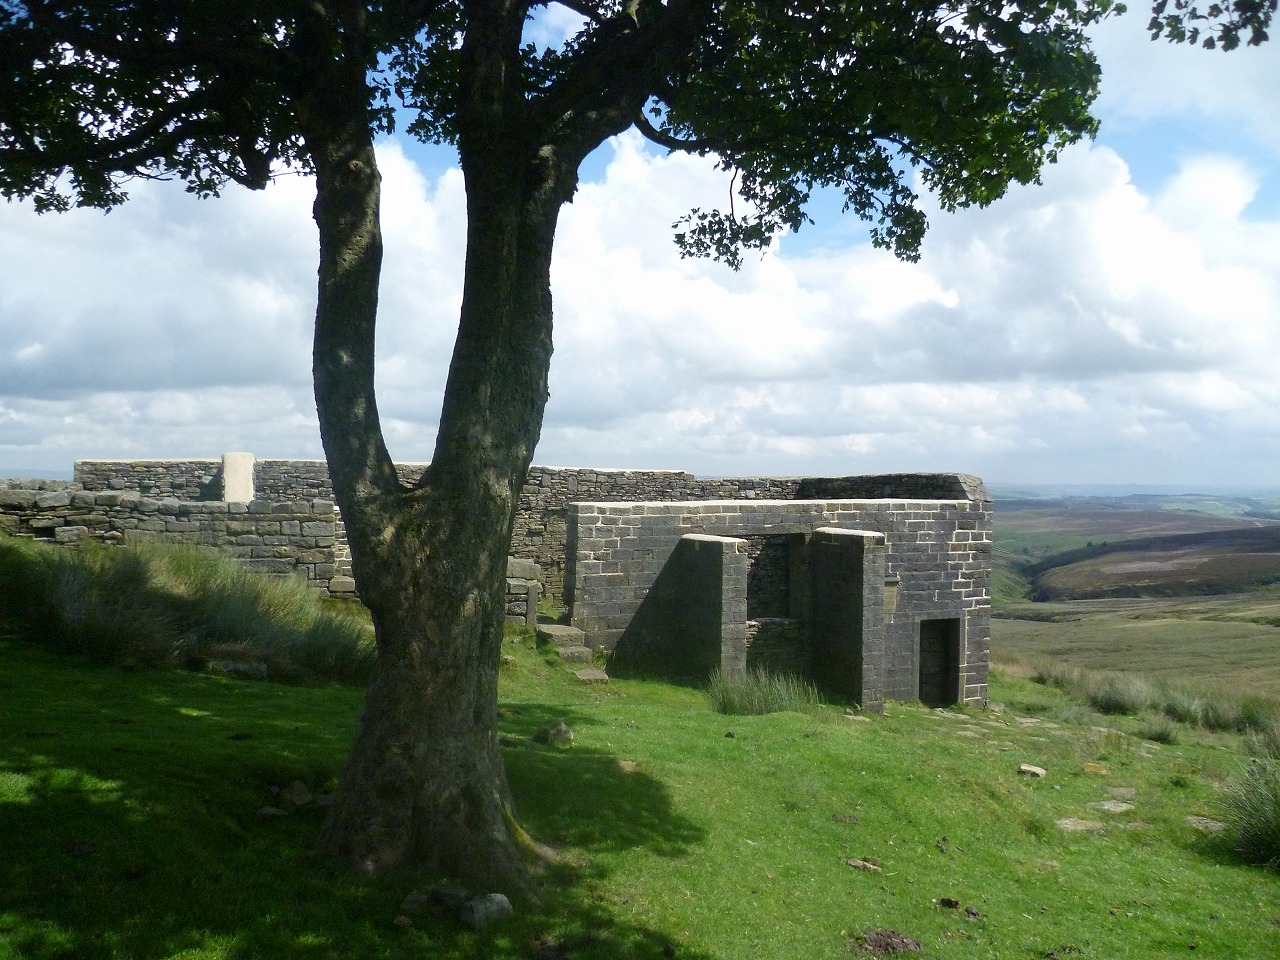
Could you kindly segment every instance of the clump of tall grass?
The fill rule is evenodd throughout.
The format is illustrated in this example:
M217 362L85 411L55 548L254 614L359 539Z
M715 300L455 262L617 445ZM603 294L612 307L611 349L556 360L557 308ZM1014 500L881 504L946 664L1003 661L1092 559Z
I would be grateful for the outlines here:
M1176 722L1164 714L1152 714L1144 722L1138 730L1139 736L1152 742L1167 745L1176 745L1179 741L1179 729Z
M1274 717L1247 734L1245 739L1246 749L1252 757L1280 760L1280 717Z
M1268 728L1273 724L1280 724L1280 702L1265 697L1242 695L1227 690L1195 688L1183 683L1154 682L1134 674L1090 671L1050 661L1036 665L1031 677L1035 682L1056 687L1099 713L1114 715L1140 716L1147 712L1161 714L1173 721L1210 730L1232 731L1243 734Z
M1071 693L1079 686L1082 670L1057 661L1041 661L1033 665L1031 676L1033 682L1047 686L1051 686Z
M3 538L0 542L0 575L16 588L7 592L4 614L11 627L33 643L96 661L126 665L182 664L199 667L217 659L262 661L277 679L366 682L376 655L368 622L353 612L329 608L299 579L263 576L207 548L156 544L68 549Z
M1228 828L1227 835L1234 850L1247 862L1267 865L1280 871L1280 762L1269 759L1254 759L1246 770L1229 781L1220 800L1224 820Z
M1155 701L1155 692L1151 684L1142 677L1120 673L1090 673L1083 678L1083 695L1088 704L1101 714L1134 716L1151 707Z
M707 694L716 712L733 715L757 715L785 711L805 712L816 708L821 704L816 688L809 682L788 674L775 674L758 668L739 675L726 673L717 669L708 682Z

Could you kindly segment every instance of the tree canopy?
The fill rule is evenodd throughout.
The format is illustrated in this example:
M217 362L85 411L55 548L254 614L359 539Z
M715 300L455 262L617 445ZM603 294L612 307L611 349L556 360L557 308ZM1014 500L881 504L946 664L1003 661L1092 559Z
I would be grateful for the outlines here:
M764 244L777 229L804 223L804 204L816 187L840 190L848 210L873 222L874 241L912 257L925 230L911 175L936 192L944 208L991 201L1012 181L1027 182L1065 145L1094 131L1088 111L1099 77L1083 31L1113 8L1112 0L924 3L761 0L728 5L705 0L574 0L563 4L583 16L582 30L559 49L540 49L524 39L524 26L546 1L509 3L252 0L225 4L80 0L6 0L0 4L0 56L21 69L0 78L0 187L7 196L30 195L42 209L118 204L127 176L178 176L199 194L213 194L228 180L259 188L283 165L308 166L295 116L298 90L313 82L325 56L363 65L368 122L374 131L390 130L400 101L416 113L409 130L425 139L460 144L466 137L469 90L492 64L502 64L505 137L530 136L578 155L631 124L664 147L714 155L737 174L738 209L693 212L676 235L686 251L736 261L740 247Z

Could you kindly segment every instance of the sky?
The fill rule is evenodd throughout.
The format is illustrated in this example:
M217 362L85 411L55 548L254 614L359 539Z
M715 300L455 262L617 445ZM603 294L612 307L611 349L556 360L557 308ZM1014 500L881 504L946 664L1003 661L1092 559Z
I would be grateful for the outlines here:
M1280 487L1280 108L1280 44L1223 53L1150 42L1139 9L1094 31L1103 76L1097 140L1070 147L1036 186L1016 187L989 208L932 214L919 263L907 264L869 246L865 223L820 204L813 225L746 259L741 271L678 257L670 224L692 207L723 203L730 185L708 160L664 153L632 133L612 140L588 161L578 194L561 216L553 273L556 326L550 397L536 464L686 470L702 476L773 475L830 476L905 471L961 471L997 485L1140 484L1195 490ZM92 210L37 216L26 203L0 203L0 477L68 475L75 459L214 458L233 450L268 458L322 458L309 376L317 251L310 180L288 175L262 193L229 188L219 200L199 202L173 183L135 183L128 203L107 215ZM463 182L450 154L397 137L379 144L386 251L380 306L377 381L386 439L397 461L430 459L460 299L464 228Z

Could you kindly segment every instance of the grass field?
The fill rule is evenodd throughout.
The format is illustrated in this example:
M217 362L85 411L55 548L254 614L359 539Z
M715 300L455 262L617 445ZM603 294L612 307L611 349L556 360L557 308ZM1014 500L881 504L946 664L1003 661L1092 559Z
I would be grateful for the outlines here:
M992 654L997 661L1030 663L1045 657L1099 670L1121 670L1153 677L1178 678L1194 683L1280 696L1280 589L1253 594L1218 598L1129 599L1008 605L992 624Z
M860 956L867 931L892 930L920 941L924 958L1163 957L1188 954L1254 960L1272 955L1280 932L1280 874L1239 864L1219 840L1192 827L1187 817L1214 817L1223 784L1247 764L1238 736L1186 730L1172 746L1144 740L1142 719L1094 715L1056 690L1014 677L997 677L993 690L1004 711L938 711L892 703L882 718L847 717L841 708L753 717L717 715L699 690L639 681L585 687L515 636L501 677L504 751L522 822L562 853L539 905L519 904L517 919L477 934L442 916L405 917L399 903L419 882L409 871L361 884L309 852L324 810L311 802L282 817L258 813L264 805L290 810L282 798L297 781L316 794L331 787L361 705L356 689L290 687L183 672L80 665L11 641L0 641L0 702L6 704L0 746L0 956L6 960L247 960L345 960L349 958L664 958L798 960ZM567 722L576 734L570 747L539 744L534 734L553 719ZM1018 775L1021 762L1047 769L1044 780ZM1076 832L1057 825L1067 817L1092 825ZM1119 797L1134 805L1104 810L1095 805Z
M992 633L993 656L1006 662L1021 663L1050 659L1099 670L1121 670L1154 677L1178 678L1206 686L1280 695L1280 586L1280 524L1244 515L1268 505L1254 502L1176 498L1172 509L1120 509L1101 500L1083 498L1067 501L1021 501L996 508L997 567L994 575L997 614ZM1056 598L1051 602L1029 602L1032 595ZM1087 599L1110 594L1131 594L1135 596ZM1194 512L1207 503L1212 513Z

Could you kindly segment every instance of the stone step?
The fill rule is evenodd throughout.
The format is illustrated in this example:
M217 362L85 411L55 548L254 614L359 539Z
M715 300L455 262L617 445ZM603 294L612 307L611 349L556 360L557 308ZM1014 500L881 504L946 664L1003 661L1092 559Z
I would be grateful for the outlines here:
M585 647L585 635L583 631L577 628L560 624L541 624L536 625L536 633L539 644L551 644L558 647Z
M556 653L562 661L570 663L591 663L594 659L594 651L584 646L556 646Z

